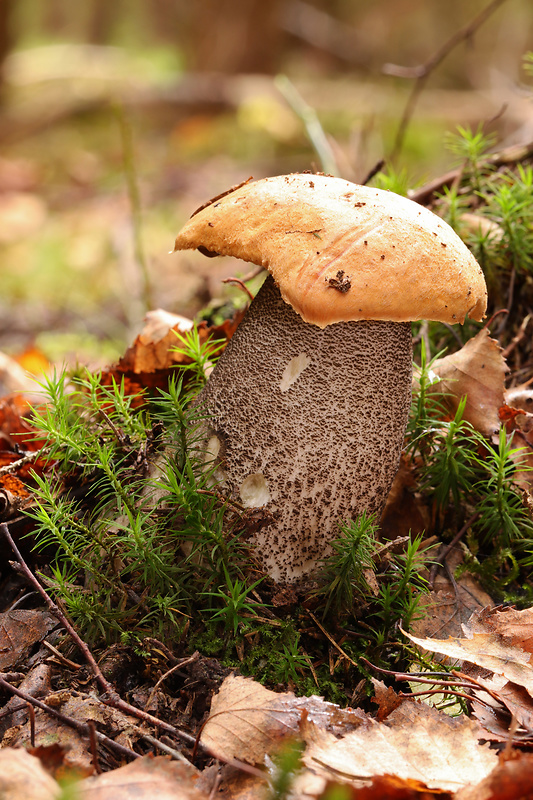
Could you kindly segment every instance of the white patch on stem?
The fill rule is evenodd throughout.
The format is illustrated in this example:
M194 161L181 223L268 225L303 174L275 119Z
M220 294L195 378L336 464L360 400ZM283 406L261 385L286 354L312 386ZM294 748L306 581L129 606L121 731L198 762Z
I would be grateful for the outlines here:
M261 473L254 473L246 477L241 485L239 493L244 507L249 508L261 507L267 505L271 499L269 488L265 478Z
M285 393L298 378L301 374L311 363L311 358L304 353L300 353L299 355L292 358L288 363L284 369L280 384L280 391Z

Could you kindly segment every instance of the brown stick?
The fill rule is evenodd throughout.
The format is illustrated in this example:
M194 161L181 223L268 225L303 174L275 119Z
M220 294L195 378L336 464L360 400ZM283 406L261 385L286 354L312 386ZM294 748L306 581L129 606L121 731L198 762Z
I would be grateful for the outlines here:
M33 707L37 707L56 718L64 724L75 729L81 736L89 736L90 734L88 726L58 711L52 707L14 686L0 676L0 687L22 699ZM122 756L126 756L130 758L137 758L141 756L136 752L116 742L100 732L95 731L95 736L98 741L112 749Z
M428 61L413 68L407 68L392 64L384 64L383 69L384 74L416 79L414 83L399 124L390 158L393 159L398 156L402 148L406 133L420 96L431 73L436 69L455 47L463 41L469 39L506 0L493 0L465 26L452 35L436 52Z

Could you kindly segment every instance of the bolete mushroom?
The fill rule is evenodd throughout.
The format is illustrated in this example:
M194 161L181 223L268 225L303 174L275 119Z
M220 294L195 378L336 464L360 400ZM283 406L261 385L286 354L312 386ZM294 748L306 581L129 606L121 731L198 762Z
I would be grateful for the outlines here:
M208 416L205 448L217 461L224 488L247 508L264 508L264 525L250 536L263 567L276 581L301 582L331 550L330 541L339 535L339 523L365 512L380 514L398 467L411 399L412 320L427 319L461 324L467 315L481 321L486 309L487 292L483 274L471 253L448 225L426 208L395 194L322 175L294 174L251 182L206 206L192 217L177 236L175 250L197 248L207 255L230 255L265 267L270 273L199 396Z

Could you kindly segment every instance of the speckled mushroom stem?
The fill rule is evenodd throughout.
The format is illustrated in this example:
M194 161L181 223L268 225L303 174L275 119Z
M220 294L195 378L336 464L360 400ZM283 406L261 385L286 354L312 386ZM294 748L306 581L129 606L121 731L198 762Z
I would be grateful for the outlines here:
M283 300L273 280L269 275L217 365L199 399L209 415L208 451L217 457L225 489L247 507L262 506L273 520L251 536L258 558L267 572L277 581L301 582L331 550L330 541L339 535L339 523L360 515L364 511L380 514L399 464L411 396L412 341L410 323L374 321L341 322L322 328L304 323L298 314Z

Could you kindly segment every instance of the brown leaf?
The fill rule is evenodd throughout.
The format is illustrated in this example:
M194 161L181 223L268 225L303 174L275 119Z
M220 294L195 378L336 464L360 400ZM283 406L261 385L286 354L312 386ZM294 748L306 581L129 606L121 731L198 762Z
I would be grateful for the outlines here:
M468 638L460 638L450 637L445 640L415 637L410 634L405 634L412 641L419 646L436 653L441 653L453 659L463 660L482 668L503 676L508 680L521 686L533 697L533 665L531 661L532 649L532 610L518 611L514 609L487 609L473 615L469 624L465 627ZM504 619L508 617L506 611L510 611L509 618L510 630L505 630Z
M41 764L39 760L22 749L6 748L0 751L0 797L12 800L54 800L62 795L59 785L50 777Z
M486 608L472 615L469 621L464 627L466 635L489 632L500 638L503 643L519 647L528 653L533 654L533 608L518 610L513 607L506 607L499 606L491 608Z
M109 730L113 731L113 737L129 746L139 738L140 734L134 719L125 715L118 710L105 705L96 698L81 694L65 698L58 708L63 714L80 723L94 721L98 729L104 731ZM73 728L64 724L48 713L40 709L35 709L35 741L38 746L54 741L65 751L64 766L86 775L93 773L93 767L88 738ZM17 729L12 729L5 734L9 737L9 743L21 746L29 746L31 733L30 725L28 723Z
M366 724L366 715L357 709L343 709L318 697L296 697L291 693L279 694L271 691L249 678L232 675L225 679L217 695L213 698L210 715L201 735L201 743L223 760L228 761L234 758L253 764L263 764L265 755L276 750L283 741L298 736L303 715L323 728L346 731L355 726Z
M353 783L380 775L393 775L404 780L419 781L432 789L454 791L485 778L497 764L497 756L488 746L478 744L480 728L477 723L464 717L452 718L426 705L412 701L406 701L387 717L387 723L373 722L339 739L309 723L305 723L304 730L308 746L302 760L307 767L327 779Z
M476 786L466 787L457 793L455 800L517 800L521 798L525 800L533 796L533 755L529 753L521 753L517 751L513 751L508 759L497 765L491 773Z
M146 756L116 770L86 779L76 786L76 797L82 800L153 800L207 800L208 796L195 786L197 772L192 765L171 761L167 757L159 756L154 758Z
M391 687L387 687L383 682L376 679L372 679L372 683L374 688L374 694L373 701L379 705L377 717L379 723L383 721L398 707L402 704L402 700Z
M508 369L502 354L502 349L496 340L491 338L487 329L483 328L478 334L467 342L459 351L434 362L433 371L442 380L434 385L435 391L447 393L446 402L454 415L462 398L467 397L463 418L471 423L475 429L488 437L498 431L500 422L498 413L500 408L504 403L504 377Z
M57 625L57 620L52 615L40 610L28 610L17 609L0 614L0 670L5 671L13 668L24 659L32 647L43 639L49 631Z
M463 572L458 579L453 582L440 570L435 577L433 589L430 593L421 595L419 604L420 616L411 623L410 630L414 635L422 637L431 637L460 636L463 632L462 624L468 622L474 612L493 604L492 598L483 590L476 578L467 572ZM454 575L465 559L461 546L456 546L446 555L446 563L449 569L449 574Z
M127 394L138 394L144 389L166 388L170 377L176 373L176 365L190 363L190 360L178 351L180 344L179 335L190 329L190 321L179 316L178 323L168 326L176 317L160 310L148 317L146 326L116 365L107 372L103 373L103 383L109 383L123 379L127 382ZM245 313L245 309L236 311L233 319L224 321L220 326L209 326L204 322L199 323L197 327L200 340L203 344L209 340L227 343L237 328Z
M350 800L433 800L452 800L453 794L439 790L431 791L424 783L410 779L405 780L392 775L374 776L368 786L360 788L352 788L350 795ZM324 794L324 798L328 798L332 787L331 783Z

